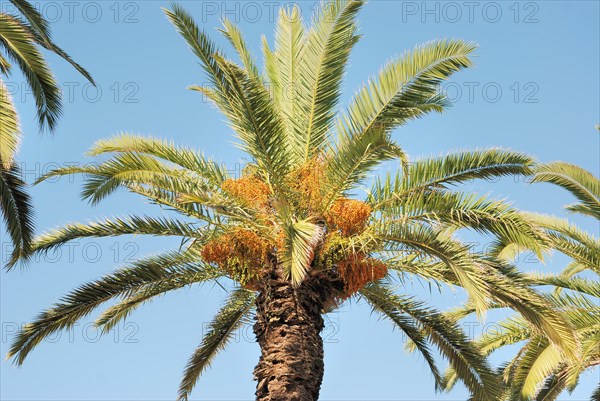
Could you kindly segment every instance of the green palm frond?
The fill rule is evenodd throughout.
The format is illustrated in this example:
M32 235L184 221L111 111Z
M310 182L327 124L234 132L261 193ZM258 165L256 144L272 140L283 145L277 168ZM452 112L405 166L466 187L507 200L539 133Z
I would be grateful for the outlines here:
M314 257L317 246L322 242L325 233L323 227L306 220L295 221L289 216L283 228L286 240L282 260L284 264L284 274L294 285L298 285L302 282L310 268L311 263Z
M77 223L65 225L53 231L41 235L33 242L31 252L47 252L60 246L69 241L80 238L95 238L128 235L176 236L190 238L202 238L206 235L192 223L162 217L158 218L146 216L129 216L125 218L117 218L101 220L84 224Z
M452 229L467 228L482 233L487 233L495 235L501 239L527 249L532 249L541 257L542 251L547 248L545 235L535 224L504 201L490 199L489 197L466 193L428 190L415 192L408 196L403 196L378 207L381 212L381 220L385 221L402 223L407 222L422 222L438 226L447 226Z
M274 102L264 85L257 77L250 76L235 64L218 56L214 56L217 64L224 73L230 89L227 95L234 111L226 114L233 128L241 142L240 147L252 156L267 175L268 183L283 188L282 178L289 172L292 160L285 132L285 119L278 113Z
M0 17L0 48L19 66L32 90L36 104L39 124L43 128L54 129L62 112L61 101L61 91L43 56L35 45L35 38L24 23L16 17L2 13Z
M385 160L398 159L404 167L408 162L408 157L402 149L391 140L390 134L381 129L373 129L357 137L346 137L338 142L335 147L328 150L329 156L327 160L324 185L326 194L325 201L325 206L330 206L333 201L357 185L366 178L368 173Z
M176 3L171 3L171 10L162 8L164 12L169 20L177 29L180 34L185 40L192 51L198 58L210 81L211 89L215 91L221 99L225 99L229 88L227 85L224 73L219 66L214 56L220 54L220 50L216 46L204 32L200 30L191 15ZM229 111L229 106L225 100L221 105Z
M243 65L248 74L254 77L259 77L259 71L254 59L238 26L225 17L223 20L223 28L219 30L235 49L242 62Z
M350 52L358 39L355 18L364 3L363 1L345 0L338 0L331 2L322 2L315 13L311 28L306 35L306 41L299 60L299 74L303 79L298 83L304 87L299 91L300 111L302 117L299 125L301 141L298 145L301 159L307 161L322 149L335 116L336 108L339 101L341 83Z
M6 267L8 270L17 263L19 258L25 259L29 257L31 244L33 239L34 226L31 200L25 189L26 184L22 179L19 167L14 163L8 170L0 162L0 212L5 223L10 237L14 247Z
M600 283L596 280L573 277L566 277L562 275L554 275L546 274L542 275L538 274L528 274L527 279L534 285L549 285L557 288L566 289L577 292L600 298Z
M276 81L270 82L274 103L281 114L283 120L286 137L289 141L288 148L292 147L294 143L299 143L302 136L299 120L306 117L300 113L298 102L300 91L300 72L298 66L305 40L305 31L299 6L280 7L275 30L275 48L271 55L276 66Z
M10 94L3 81L0 78L0 163L5 169L9 169L12 164L20 142L21 137L21 133L19 125L19 119Z
M429 342L435 345L456 372L460 379L471 392L473 400L490 400L498 398L500 390L498 378L487 364L485 358L469 340L459 327L449 319L445 318L441 313L426 307L421 303L417 302L412 299L396 295L383 284L371 283L360 292L378 311L381 304L385 310L392 311L396 314L403 314L413 319L420 327Z
M526 218L531 221L547 230L552 247L570 257L575 261L593 271L600 274L600 240L585 232L563 219L552 216L534 213L523 213Z
M539 166L536 170L531 182L545 182L557 185L571 192L581 203L569 207L570 210L585 214L600 220L600 180L589 172L578 166L562 162L554 162Z
M393 293L383 286L377 288L369 288L361 290L360 295L363 298L370 304L374 311L379 313L390 321L406 334L414 346L421 354L427 363L430 370L434 378L437 389L442 388L443 380L438 368L434 357L431 352L430 347L424 334L409 315L406 314L388 297ZM408 299L408 303L412 303L412 306L418 306L417 302Z
M405 174L399 173L393 177L388 174L384 180L376 180L370 193L369 201L376 210L384 206L412 193L439 188L447 188L452 185L463 183L475 179L484 179L489 180L511 175L530 175L535 161L531 156L513 151L501 149L487 149L483 150L464 151L443 156L423 159L411 162Z
M580 352L568 356L558 347L550 343L546 335L532 326L531 322L519 317L510 317L500 322L497 329L486 331L476 342L478 346L486 355L504 346L527 341L510 363L502 369L506 386L507 398L513 400L555 400L565 388L573 389L576 385L581 372L598 363L600 339L600 324L598 320L600 309L591 299L576 292L570 293L554 293L545 296L548 301L568 319L575 329L582 346ZM559 284L574 290L585 286L579 278L569 287L563 279ZM543 283L548 277L528 276L535 283ZM460 318L466 315L460 309L451 314ZM451 384L455 374L450 371L446 374ZM464 312L468 313L470 308L465 308ZM548 284L553 282L549 279Z
M7 75L11 72L12 62L21 70L33 94L37 110L38 121L41 128L53 130L62 111L61 102L61 92L53 74L39 48L40 46L53 52L72 64L77 70L93 83L91 76L51 40L49 25L40 13L26 0L10 0L20 15L10 15L3 10L0 15L0 73ZM25 183L21 180L19 171L14 162L21 134L17 112L4 82L0 78L0 183L1 213L3 217L14 248L8 267L15 265L18 257L26 258L32 237L33 227L31 202L25 190Z
M408 121L431 111L442 111L447 104L446 100L439 90L439 84L459 70L471 66L470 54L475 50L476 45L456 40L442 40L424 44L404 54L385 66L376 78L372 78L358 91L347 110L340 117L338 132L354 137L360 136L373 129L381 129L388 131Z
M28 354L45 338L53 333L71 327L80 319L86 316L103 303L115 298L127 297L166 282L177 280L182 282L182 286L218 278L224 274L220 271L199 261L197 251L190 250L184 253L176 252L140 260L133 263L131 267L123 268L100 279L81 286L62 298L60 302L42 313L31 323L25 325L19 333L9 352L8 357L14 357L15 363L19 365L23 363Z
M564 390L566 388L566 384L563 376L559 375L551 375L545 382L542 387L539 391L534 401L555 401L558 397Z
M202 154L192 149L176 145L171 141L164 140L157 138L128 134L125 133L114 137L97 141L88 152L88 155L95 156L107 153L126 153L133 152L150 155L164 160L189 170L198 175L212 185L216 187L220 186L227 176L227 172L224 167L214 161L206 159Z
M83 166L73 166L53 170L37 179L36 184L52 177L77 174L84 174L86 179L82 193L83 198L88 200L95 205L121 187L129 187L132 183L166 190L180 194L187 194L207 198L206 203L212 203L209 199L210 195L218 196L214 193L215 185L211 184L201 175L186 169L176 168L156 158L145 154L133 152L127 152L118 154L103 163Z
M50 28L48 23L36 8L31 5L27 0L9 0L17 9L23 17L25 21L22 21L24 27L27 27L37 44L58 55L68 62L82 75L91 83L95 85L94 81L90 74L83 67L77 63L63 50L55 44L51 38Z
M24 19L28 22L32 29L34 31L48 42L51 42L50 38L51 36L50 27L48 23L45 19L35 7L25 0L9 0L16 8L20 12Z
M453 285L459 285L464 288L469 296L469 304L472 311L481 314L491 307L505 307L515 310L539 332L545 335L569 357L575 357L579 348L579 342L570 323L547 298L531 288L528 278L503 262L469 251L457 243L446 240L440 241L429 232L429 238L424 235L417 237L407 231L398 231L395 238L391 238L392 242L397 244L389 248L387 254L398 252L401 263L395 265L393 256L385 261L389 267ZM423 263L402 263L403 248L397 246L404 243L411 249L415 249L440 263ZM421 235L428 232L421 230Z
M476 306L478 313L483 313L486 308L489 289L481 276L473 272L471 268L476 262L469 247L451 238L440 238L439 232L432 228L422 225L384 221L378 228L378 237L386 244L383 250L401 252L407 249L409 250L421 252L442 262L450 269L451 273L461 287L463 287Z
M11 71L12 66L1 53L0 56L0 73L4 74L5 75L9 75Z
M197 348L187 364L180 386L178 400L183 401L187 401L190 394L202 372L209 367L211 362L217 354L224 348L231 339L237 329L245 324L249 324L251 320L249 316L256 297L255 293L244 289L238 289L230 294L226 302L207 327L207 331L204 335L201 345Z

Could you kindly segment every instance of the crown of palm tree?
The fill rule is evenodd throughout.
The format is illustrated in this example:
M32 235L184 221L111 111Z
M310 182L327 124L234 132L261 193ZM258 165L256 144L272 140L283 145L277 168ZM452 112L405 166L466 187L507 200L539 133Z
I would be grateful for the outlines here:
M21 16L0 12L0 212L5 222L14 247L11 258L13 262L20 256L26 255L33 236L34 227L31 202L26 190L18 165L13 162L17 152L21 137L18 115L10 93L2 78L11 75L13 62L19 68L33 93L40 127L54 130L61 113L61 91L39 48L43 48L58 55L67 61L90 82L94 83L92 77L65 52L52 41L49 25L40 13L26 0L9 0Z
M597 279L600 272L600 240L574 226L565 220L552 216L528 213L527 219L545 229L552 248L571 258L571 261L559 275L530 274L527 278L534 286L553 286L554 291L545 295L550 302L567 317L575 329L581 344L580 353L574 358L567 356L542 333L533 329L532 325L521 317L513 316L499 323L500 329L487 332L477 342L479 348L487 355L501 347L527 341L514 358L500 369L505 385L504 396L506 400L521 400L554 401L566 389L573 391L578 384L580 376L584 371L600 365L600 308L597 303L600 298L600 284ZM592 217L600 222L600 180L584 169L568 163L555 162L538 166L531 182L543 182L555 184L571 192L580 202L566 207L568 211ZM497 248L500 257L515 256L514 248L508 243ZM474 309L468 307L459 309L451 314L455 319L464 317ZM451 370L447 375L448 389L452 387L455 377ZM600 387L592 395L592 401L600 400ZM586 278L580 274L590 275L594 278Z
M166 292L227 277L237 285L211 323L208 332L188 363L180 387L180 398L186 400L198 378L239 327L251 320L256 299L268 277L276 274L299 288L315 278L332 293L326 310L334 309L351 296L365 301L407 334L428 363L438 385L444 384L429 347L437 348L477 400L497 399L501 391L497 378L481 354L453 320L398 289L406 276L463 287L480 314L494 302L517 310L530 325L571 356L578 344L571 327L544 297L528 287L527 279L501 260L476 252L452 234L462 228L495 235L499 241L544 251L547 235L505 202L452 190L453 185L470 180L531 173L535 161L527 155L500 149L465 151L411 163L390 133L408 121L447 107L447 100L438 90L439 83L470 64L475 45L458 40L431 41L392 60L356 92L349 104L338 113L341 82L350 52L359 38L355 18L363 1L335 1L321 5L309 28L304 27L297 7L280 9L273 50L263 38L264 71L260 72L237 27L225 19L221 32L237 52L241 65L228 59L178 4L165 12L200 61L211 85L191 87L207 96L227 118L242 148L253 159L240 178L229 178L222 165L194 150L159 139L125 134L97 142L89 152L91 156L110 155L107 160L88 166L57 169L41 179L64 174L84 174L87 179L81 196L95 204L121 187L177 212L180 217L127 216L82 224L70 224L36 238L32 252L46 252L77 238L137 234L181 237L188 241L182 249L144 258L98 280L77 288L23 329L9 353L19 365L47 335L69 327L108 300L120 299L97 318L96 325L106 332L142 304ZM375 180L365 200L352 198L352 191L367 182L373 171L385 160L399 160L402 170Z

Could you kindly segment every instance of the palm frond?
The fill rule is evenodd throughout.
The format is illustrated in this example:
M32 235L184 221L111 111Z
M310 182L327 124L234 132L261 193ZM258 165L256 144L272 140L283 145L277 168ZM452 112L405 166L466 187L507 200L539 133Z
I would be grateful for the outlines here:
M23 22L23 26L27 27L37 43L46 49L53 52L68 62L91 83L95 85L94 81L90 74L82 66L77 63L63 50L55 44L51 38L50 28L48 23L38 10L25 0L8 0L14 5L24 18L27 23Z
M17 9L21 14L25 21L21 21L23 26L28 29L37 44L58 55L70 64L83 76L91 83L95 86L95 82L89 72L75 61L62 49L52 40L49 24L39 11L26 0L9 0Z
M189 170L199 175L212 185L216 186L220 186L227 177L227 171L215 161L206 159L202 154L192 149L180 146L176 146L172 141L163 140L156 138L124 133L114 137L97 141L88 152L88 155L93 156L108 153L124 153L135 152L150 155L162 159Z
M214 56L222 53L204 32L200 30L191 15L179 5L175 3L171 3L171 10L162 8L164 12L169 20L177 29L180 34L185 40L192 51L198 58L210 81L213 90L217 91L221 97L225 98L229 89L225 79L225 75L219 66Z
M361 295L377 301L375 302L385 304L387 309L394 309L400 314L406 314L417 322L424 334L437 348L454 369L461 380L470 391L474 400L489 400L498 398L500 391L498 378L487 364L484 357L456 324L442 314L432 309L424 307L422 303L417 302L412 299L393 294L385 285L373 283L361 290Z
M8 170L0 163L0 212L5 223L13 245L13 249L9 260L6 267L9 271L15 265L20 258L25 259L29 257L31 250L31 246L33 239L34 228L33 215L31 200L26 190L26 183L22 180L20 169L15 163Z
M218 29L231 44L237 52L248 75L255 77L259 76L258 68L249 50L243 35L238 26L225 17L223 20L223 29Z
M272 54L273 61L276 65L276 82L270 82L275 106L281 114L284 125L284 129L290 150L299 142L302 136L300 129L302 125L299 121L306 118L299 110L299 97L301 93L299 63L300 58L305 42L305 32L299 6L280 7L275 30L275 48ZM272 76L275 71L272 66L268 66L267 70ZM290 152L293 156L295 152Z
M47 252L60 246L67 242L80 238L92 238L131 235L176 236L190 238L202 238L206 235L192 223L162 217L158 218L146 216L129 216L125 218L117 218L100 220L83 224L79 223L69 224L41 235L34 240L31 247L31 252Z
M381 219L390 222L422 222L437 226L449 227L453 229L466 228L481 233L491 233L504 241L516 244L522 248L534 250L541 258L543 250L547 250L546 238L543 231L538 228L535 223L529 220L526 215L521 214L504 201L492 199L486 196L479 196L474 194L433 190L415 192L407 196L400 196L392 202L386 202L385 206L380 204Z
M224 73L230 89L227 97L234 110L227 114L233 129L241 141L240 147L251 155L267 176L269 184L283 189L282 180L289 170L292 163L292 157L284 128L285 122L278 113L274 102L264 85L257 77L249 76L243 70L233 63L218 56L214 56L218 66Z
M325 205L329 206L338 198L357 185L366 178L368 173L385 160L398 159L403 167L408 163L408 157L400 147L391 140L390 134L381 129L373 129L357 137L346 137L338 142L335 149L328 150L329 156L326 163L324 189L325 195Z
M370 79L356 94L347 110L340 118L338 131L353 136L359 136L374 128L389 131L411 119L419 117L431 111L442 111L447 104L446 100L439 90L439 84L459 70L471 66L470 54L476 49L475 45L457 40L441 40L427 43L399 57L385 66L376 78Z
M322 2L315 12L311 28L306 35L306 41L299 59L298 67L302 88L299 92L300 110L306 117L301 119L300 130L302 140L298 147L301 159L307 161L317 153L321 151L334 118L340 95L340 87L351 50L358 39L355 18L364 3L363 1L345 0L337 0L332 2Z
M62 112L61 101L61 91L43 56L36 47L35 38L24 23L16 17L3 13L0 19L0 46L5 52L20 68L33 92L37 108L38 122L42 128L54 129Z
M21 137L21 133L19 123L19 119L10 94L3 81L0 78L0 164L6 169L10 169L19 145Z
M443 379L438 368L434 357L431 353L430 347L424 334L409 315L403 313L389 296L394 296L386 287L380 287L375 289L371 288L364 289L359 292L361 297L365 299L370 304L373 309L389 320L407 335L407 336L426 361L435 381L437 389L441 388L443 383ZM419 304L409 299L414 305Z
M569 208L574 211L582 212L600 220L600 180L589 172L578 166L572 164L561 162L554 162L539 166L536 170L531 182L545 182L557 185L569 191L582 203L578 204Z
M7 358L13 358L16 364L21 365L29 353L45 338L55 332L70 328L80 319L88 315L96 308L105 302L118 297L126 297L153 286L159 285L167 281L180 280L186 285L217 278L222 275L220 271L201 262L197 250L185 253L175 252L136 261L129 267L121 269L98 280L82 285L64 297L51 308L43 312L31 323L24 326L11 346Z
M178 400L183 401L187 401L190 394L202 372L209 367L211 362L218 353L225 348L237 329L245 324L251 323L249 316L256 297L255 293L244 289L236 289L228 298L226 302L213 319L208 325L200 346L195 350L186 367L179 389L179 395Z
M600 283L596 280L587 279L575 277L565 277L561 275L542 274L528 274L527 279L534 285L550 285L559 288L566 289L577 292L600 298Z
M485 311L487 303L486 299L490 290L487 284L480 275L474 273L471 268L477 263L469 247L451 238L440 238L439 232L427 226L407 223L389 222L382 221L378 226L378 236L386 244L383 250L394 251L402 253L405 249L419 251L444 263L450 270L452 275L465 290L476 306L477 311L481 314Z
M311 263L314 257L317 246L322 242L324 235L324 228L307 220L293 221L292 217L287 215L287 222L283 227L283 231L285 235L285 243L283 253L281 256L284 264L284 273L287 278L291 280L294 285L299 285L305 277L310 268Z
M438 157L431 157L415 161L409 165L405 174L398 174L393 177L389 175L383 180L376 180L370 193L369 200L376 210L405 196L418 192L439 188L443 188L477 179L489 180L511 175L527 175L531 174L535 161L532 157L525 154L503 149L488 149L484 150L464 151Z

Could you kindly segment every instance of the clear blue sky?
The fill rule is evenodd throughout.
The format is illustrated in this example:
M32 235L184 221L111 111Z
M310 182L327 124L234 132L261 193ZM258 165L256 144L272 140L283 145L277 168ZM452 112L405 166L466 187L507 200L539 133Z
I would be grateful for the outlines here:
M434 38L461 38L479 43L475 68L458 74L446 88L455 102L453 109L408 124L393 134L413 158L460 149L504 146L530 153L542 161L562 160L579 164L599 175L600 138L593 126L599 122L599 3L595 1L487 2L373 1L359 14L363 40L356 46L344 86L344 99L348 99L357 86L392 56ZM65 92L65 112L55 136L38 136L32 99L18 73L10 79L26 136L18 159L24 163L29 183L49 168L89 161L82 155L93 141L123 131L161 136L202 150L233 166L244 158L231 144L232 138L222 116L186 86L206 82L192 54L161 11L167 2L137 1L38 2L52 23L55 40L94 75L101 93L90 87L68 65L55 57L48 57ZM208 286L180 291L143 306L115 333L98 340L87 319L71 332L42 343L20 369L1 361L1 399L11 400L173 400L182 370L200 339L204 322L208 322L226 295L221 288ZM379 320L363 305L352 303L329 316L326 332L326 371L321 395L322 400L465 400L466 392L460 387L450 394L434 394L432 378L421 358L403 351L403 338L388 322ZM48 255L21 272L1 273L2 355L6 354L15 329L77 285L107 273L131 259L177 246L177 241L132 237L77 242L57 255ZM80 201L81 180L67 178L37 186L32 190L40 232L64 223L132 213L160 215L164 212L131 195L120 193L95 208ZM252 370L260 352L249 329L219 357L198 384L193 398L205 400L249 400L253 398ZM239 22L254 50L258 52L261 32L272 38L274 2L183 2L219 43L225 45L216 30L221 12ZM561 207L574 199L554 187L504 180L494 184L473 184L471 189L511 199L521 208L562 215ZM444 309L457 304L463 295L446 290L441 296L416 283L404 289ZM564 400L587 400L600 375L597 369L583 378L580 387ZM546 264L531 263L524 268L558 272L566 259L556 256ZM574 220L587 230L599 236L599 226L583 218ZM509 357L509 351L494 356L495 363ZM306 16L313 2L301 2ZM2 232L3 256L7 240Z

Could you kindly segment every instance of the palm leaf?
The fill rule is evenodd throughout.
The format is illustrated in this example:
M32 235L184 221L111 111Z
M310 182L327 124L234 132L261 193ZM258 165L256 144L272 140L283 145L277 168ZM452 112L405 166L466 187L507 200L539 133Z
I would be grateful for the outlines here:
M372 129L382 129L388 131L408 121L431 111L442 111L446 105L446 100L439 92L439 84L459 70L471 66L470 54L477 48L473 44L455 40L444 40L427 43L417 48L412 52L408 52L389 63L382 69L377 77L369 80L356 94L347 110L340 118L338 131L354 136L359 136Z
M458 376L472 394L473 400L489 400L498 398L500 388L497 377L487 364L484 357L472 344L460 328L450 320L445 318L442 314L424 306L414 300L396 295L383 285L373 283L361 290L361 295L365 295L379 303L386 303L388 309L396 308L397 312L408 315L418 323L430 342L434 344L455 370Z
M573 194L582 204L569 207L574 211L582 212L600 220L600 180L587 171L575 165L562 162L555 162L539 166L536 170L531 182L545 182L554 184L564 188Z
M9 169L12 164L20 142L21 134L19 123L19 119L11 97L9 92L3 81L0 79L0 163L5 169Z
M30 253L34 230L33 213L31 200L26 190L26 184L21 178L21 173L19 168L16 164L7 169L0 163L0 212L5 223L14 248L6 267L8 269L12 268L17 262L19 258L26 259Z
M35 38L23 23L17 17L2 13L0 17L0 47L4 49L6 53L20 68L33 92L36 104L39 124L43 128L54 129L62 112L61 101L61 91L55 79L44 58L35 45Z
M7 357L13 358L16 364L21 365L27 356L44 338L58 331L70 328L80 319L86 316L103 303L112 299L137 293L143 289L152 287L168 281L179 280L183 281L185 285L208 280L222 276L221 272L200 262L198 258L198 251L181 254L180 252L171 253L134 262L131 267L121 269L98 280L83 285L62 298L60 302L42 313L32 322L23 327L11 347Z
M288 215L287 222L283 227L285 237L285 245L282 260L284 264L284 271L285 277L291 280L294 285L299 285L305 277L310 268L317 246L322 242L324 235L324 229L320 225L314 224L307 220L293 221Z
M301 153L299 157L306 162L322 149L335 114L340 94L340 87L351 50L358 39L355 18L364 1L344 1L339 0L331 2L322 2L315 13L311 29L307 32L306 39L298 64L299 74L302 78L300 84L304 86L299 90L300 110L306 117L301 120L300 133L304 134L298 147Z
M187 364L180 386L178 400L187 401L190 394L202 372L209 367L211 362L217 354L219 352L224 349L238 328L250 322L249 315L256 296L253 292L243 289L238 289L229 295L228 299L207 327L207 331L204 335L201 345L197 348Z

